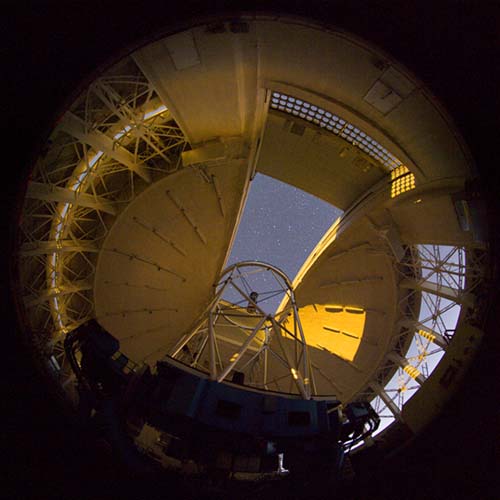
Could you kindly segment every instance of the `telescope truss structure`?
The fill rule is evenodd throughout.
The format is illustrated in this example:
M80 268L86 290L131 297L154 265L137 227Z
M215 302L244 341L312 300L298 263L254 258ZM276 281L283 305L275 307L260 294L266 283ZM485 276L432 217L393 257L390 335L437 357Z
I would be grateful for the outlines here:
M248 385L261 389L285 392L288 383L306 399L315 394L315 387L307 345L291 282L284 272L272 265L255 261L244 261L232 265L224 270L215 286L215 297L192 331L185 335L172 351L171 356L195 368L208 371L211 379L220 382L227 381L231 372L242 374ZM285 298L285 309L272 310L274 304ZM276 365L281 365L280 371Z

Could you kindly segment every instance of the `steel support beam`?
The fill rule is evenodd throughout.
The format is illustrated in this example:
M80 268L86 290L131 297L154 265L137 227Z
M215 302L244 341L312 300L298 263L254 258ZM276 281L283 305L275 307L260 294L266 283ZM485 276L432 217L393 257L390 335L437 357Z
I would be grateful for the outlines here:
M378 383L374 382L370 382L370 386L377 394L382 400L397 420L402 421L402 418L400 410L396 404L391 398L388 394Z
M189 143L195 143L195 139L189 129L186 122L183 118L182 114L175 105L175 99L171 98L168 88L168 83L165 82L161 74L158 73L158 65L154 63L148 53L143 50L138 50L131 56L140 69L143 74L155 90L160 99L168 108L182 132Z
M163 154L162 150L152 141L141 127L136 125L137 122L142 122L142 117L137 117L134 110L127 106L117 106L116 98L120 98L111 87L101 81L99 85L93 88L94 92L101 100L115 115L119 117L121 121L130 124L130 128L129 132L134 136L140 138L145 142L160 156L168 163L170 164L171 160Z
M280 328L281 328L274 318L270 317L271 321L274 332L286 361L289 367L290 371L292 375L292 379L300 392L304 399L310 399L311 395L310 389L310 385L305 386L303 377L299 370L295 368L290 358L286 348L282 341Z
M425 332L428 335L421 335L430 340L435 344L440 347L444 349L448 348L448 343L444 336L437 332L425 326L421 325L418 321L409 319L403 319L399 324L412 330L416 333L419 331Z
M455 302L462 305L472 306L474 303L474 299L471 294L440 284L427 281L420 282L410 279L404 279L399 283L400 288L409 289L423 292L427 292L441 297Z
M74 330L94 317L95 316L87 316L79 320L71 322L65 324L62 330L55 330L53 336L48 344L50 347L54 347L58 342L63 340L68 333Z
M150 184L151 178L144 166L136 162L135 156L125 148L103 133L95 130L88 132L86 129L86 122L69 111L63 117L58 127L83 143L87 144L97 151L101 151L107 156L126 166Z
M80 206L93 209L115 215L117 213L113 203L102 197L77 192L73 190L44 183L29 182L26 197L28 198L41 200L51 202L69 203Z
M49 240L47 241L40 241L24 243L21 247L19 254L24 257L31 256L35 256L54 253L75 252L81 252L96 253L99 251L99 247L94 240Z
M298 327L300 338L302 342L302 358L303 380L305 387L306 393L309 397L311 394L311 387L310 385L313 378L310 362L307 343L305 337L300 321L296 323L297 328ZM297 318L299 313L295 302L293 302L294 317Z
M72 283L57 287L47 289L36 295L31 295L24 298L25 306L28 308L41 304L47 301L52 298L73 293L92 289L92 283L86 280L80 280Z
M217 380L216 363L216 358L215 335L213 321L213 314L211 310L208 317L209 341L210 376L211 380Z
M217 340L233 346L241 346L241 342L235 340L228 337L222 336L218 334L217 336ZM247 351L257 353L261 351L261 348L258 348L251 345L247 346Z
M392 361L399 365L399 366L415 380L416 380L419 385L422 385L426 380L423 374L417 369L405 358L401 356L395 352L390 352L387 357Z
M267 318L263 317L255 327L252 332L247 338L239 350L234 357L234 360L230 362L230 363L217 378L217 382L222 382L224 379L240 360L242 356L246 351L251 343L254 339L262 327Z

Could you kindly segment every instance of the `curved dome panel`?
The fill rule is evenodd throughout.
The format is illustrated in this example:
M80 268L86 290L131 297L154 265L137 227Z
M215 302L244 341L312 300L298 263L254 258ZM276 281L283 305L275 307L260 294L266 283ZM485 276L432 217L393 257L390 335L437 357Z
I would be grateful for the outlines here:
M200 172L193 168L184 169L156 183L135 199L120 215L103 243L96 269L94 292L96 315L101 324L121 341L123 352L135 361L146 360L151 364L166 354L205 309L213 296L213 286L225 261L245 186L247 166L245 161L235 161L215 167L207 168Z

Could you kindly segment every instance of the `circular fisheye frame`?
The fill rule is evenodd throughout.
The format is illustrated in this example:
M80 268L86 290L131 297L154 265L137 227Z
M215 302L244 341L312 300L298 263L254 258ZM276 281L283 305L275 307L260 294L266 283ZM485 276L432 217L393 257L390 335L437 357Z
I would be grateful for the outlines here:
M488 256L488 243L478 199L470 189L476 175L465 145L438 102L408 70L367 43L344 32L281 17L241 16L238 22L202 23L146 45L116 63L92 81L62 115L34 166L23 203L15 285L22 327L52 381L89 428L106 427L105 439L131 467L149 467L213 481L214 476L234 481L305 481L320 474L333 482L350 477L350 456L396 435L402 444L428 426L455 391L461 372L455 366L468 366L481 341ZM231 251L238 246L239 228L251 196L252 183L268 178L315 197L339 215L311 246L296 275L286 276L278 252L238 260ZM298 227L287 242L291 252L306 228ZM266 238L282 239L281 228L266 229ZM262 233L254 233L254 249L261 247Z

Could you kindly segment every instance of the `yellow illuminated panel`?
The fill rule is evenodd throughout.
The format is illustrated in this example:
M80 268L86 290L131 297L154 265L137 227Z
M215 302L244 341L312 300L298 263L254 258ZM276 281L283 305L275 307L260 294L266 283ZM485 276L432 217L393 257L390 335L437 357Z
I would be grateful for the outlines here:
M413 378L415 379L419 376L421 372L416 368L410 365L408 365L404 367L404 371Z
M423 330L419 329L418 331L419 335L431 341L432 342L434 342L436 338L436 336Z
M314 304L299 308L299 316L307 343L309 347L325 350L334 354L348 361L353 361L358 350L363 336L366 316L366 312L362 308L339 305L321 305Z
M410 172L406 166L402 165L394 169L391 173L391 199L403 193L415 188L415 176Z
M393 180L393 181L405 174L409 173L409 169L405 166L403 165L401 165L391 171L391 180Z

